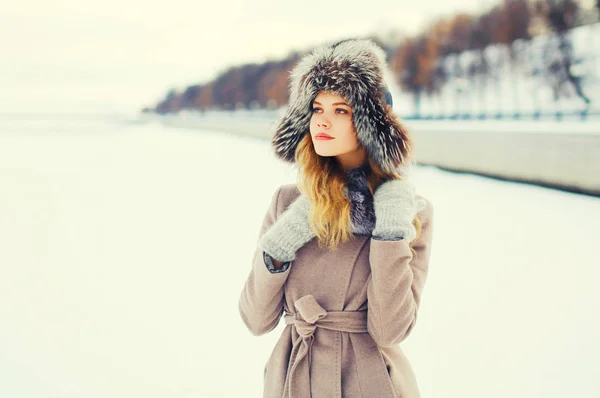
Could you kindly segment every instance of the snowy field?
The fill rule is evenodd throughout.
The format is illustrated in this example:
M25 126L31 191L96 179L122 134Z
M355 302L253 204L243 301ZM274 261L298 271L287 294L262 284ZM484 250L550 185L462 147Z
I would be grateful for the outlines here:
M272 194L278 185L295 181L295 170L275 159L266 141L219 133L170 128L157 124L129 124L98 120L17 120L0 118L0 398L45 397L262 397L262 369L283 327L282 321L272 333L256 338L245 328L237 310L238 297L250 268L260 225ZM448 173L432 167L420 167L413 173L418 192L432 200L435 208L434 235L430 271L416 328L402 346L413 365L424 398L507 398L558 397L595 398L600 397L600 319L600 264L596 253L600 215L600 199L470 175Z

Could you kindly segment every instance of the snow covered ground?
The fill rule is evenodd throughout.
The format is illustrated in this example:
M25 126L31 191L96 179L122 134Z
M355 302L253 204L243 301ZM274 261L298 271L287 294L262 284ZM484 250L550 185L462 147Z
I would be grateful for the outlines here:
M32 120L0 118L0 397L262 397L262 368L284 324L265 336L253 337L240 320L236 303L249 270L261 222L275 187L295 180L294 170L273 157L267 141L221 133L171 128L158 124L130 124L105 120ZM424 398L600 397L600 321L597 314L600 301L600 268L596 253L600 210L600 199L543 188L421 167L413 173L418 192L429 198L435 206L434 240L430 270L417 327L402 346L412 363Z

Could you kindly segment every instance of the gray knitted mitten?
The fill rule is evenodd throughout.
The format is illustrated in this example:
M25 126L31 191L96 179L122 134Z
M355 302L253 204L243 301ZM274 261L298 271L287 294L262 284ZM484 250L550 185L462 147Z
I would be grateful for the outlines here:
M300 195L277 219L263 235L259 242L259 247L277 261L285 262L294 260L296 252L316 235L310 227L308 220L308 216L311 205L310 200L304 195Z
M417 213L425 208L426 203L423 199L417 200L414 186L409 182L404 180L394 179L383 183L374 191L374 203L376 218L376 222L375 227L372 233L373 238L379 240L395 240L404 239L410 242L416 237L416 230L412 223Z

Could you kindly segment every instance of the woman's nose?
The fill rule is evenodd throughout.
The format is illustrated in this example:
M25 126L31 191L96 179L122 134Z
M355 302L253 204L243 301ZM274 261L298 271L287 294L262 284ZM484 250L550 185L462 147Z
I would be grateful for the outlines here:
M328 122L323 121L319 121L318 123L317 121L317 126L320 127L327 127L329 126Z

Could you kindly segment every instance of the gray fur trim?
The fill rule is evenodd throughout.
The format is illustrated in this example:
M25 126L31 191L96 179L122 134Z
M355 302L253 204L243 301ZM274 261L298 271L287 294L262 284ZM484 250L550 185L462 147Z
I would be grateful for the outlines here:
M385 171L391 172L408 163L411 141L408 133L386 102L387 87L393 85L392 75L387 66L385 52L371 40L363 39L352 39L321 45L302 58L290 72L290 99L286 113L278 125L271 141L277 156L282 160L293 163L297 146L305 134L309 133L312 103L314 99L320 91L333 91L344 97L352 108L354 125L359 142L365 147L370 157Z
M367 183L369 168L368 164L348 170L346 174L346 182L345 191L350 202L351 208L352 233L359 235L370 235L375 225L375 220L374 199Z

